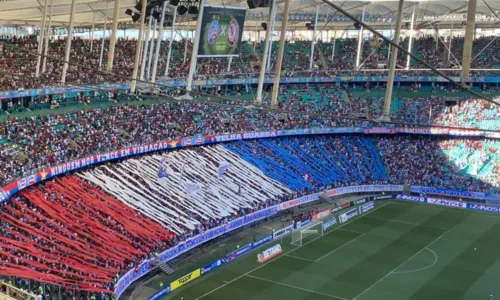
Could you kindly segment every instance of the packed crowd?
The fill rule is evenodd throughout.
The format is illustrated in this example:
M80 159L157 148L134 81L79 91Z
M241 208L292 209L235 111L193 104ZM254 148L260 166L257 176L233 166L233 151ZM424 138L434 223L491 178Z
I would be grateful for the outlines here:
M481 181L472 173L460 172L456 165L447 160L445 150L462 143L462 139L439 139L427 136L389 136L333 135L329 136L295 137L231 142L222 145L168 151L160 156L153 154L116 163L111 163L73 175L69 175L22 191L0 209L1 220L2 260L0 267L3 274L26 280L36 280L50 285L57 284L66 295L84 299L90 295L98 295L102 299L107 299L117 278L126 271L132 269L144 259L194 235L251 212L298 196L329 188L349 185L394 183L444 187L480 191L500 192L499 163L495 160L486 175L488 182ZM477 151L491 151L492 147L500 148L498 142L479 139L465 143ZM160 182L156 173L164 158L167 163L168 182ZM221 161L229 161L229 169L220 179L216 170ZM186 183L199 183L202 187L190 195ZM111 249L109 241L121 247ZM227 202L226 196L231 194L232 202ZM29 267L32 271L28 277L25 272ZM155 228L153 235L149 234L151 228Z
M370 42L364 42L361 60L362 66L359 71L355 66L357 39L337 39L334 47L333 42L319 42L313 55L314 65L312 71L309 67L310 42L289 40L285 48L283 69L288 77L334 76L369 76L386 74L374 70L388 61L388 47L383 43L376 47ZM5 91L36 88L61 85L60 80L66 42L65 38L57 38L50 41L48 55L55 59L47 59L47 67L38 80L34 78L37 61L37 36L29 36L17 37L3 36L0 40L3 44L1 48L0 67L7 71L0 79L0 90ZM104 43L103 59L101 61L101 41L78 38L73 39L71 52L71 62L75 64L68 69L66 82L70 84L92 84L125 81L131 76L135 51L135 39L118 39L114 59L113 75L98 72L106 68L109 40ZM258 76L260 58L264 48L262 42L242 42L240 57L234 58L201 58L194 78L203 79L242 78L254 78ZM414 39L414 53L437 67L449 68L450 63L447 58L447 50L441 40L435 48L435 37L425 37ZM170 67L167 77L177 79L186 78L189 69L192 45L189 40L173 41ZM498 44L493 37L482 37L475 40L473 48L480 52L472 63L472 68L496 68L500 59L497 55ZM158 75L163 76L167 65L168 40L163 40L160 50ZM454 38L452 44L452 58L460 61L463 38ZM417 76L434 75L429 71L398 71L398 74L406 76ZM499 75L494 71L474 71L473 75ZM276 59L277 46L271 53L271 67ZM399 64L406 65L406 56L400 53ZM412 67L419 68L424 67L412 59ZM457 75L459 71L452 70L444 72L448 75ZM405 40L400 43L404 46L409 42Z
M146 105L115 104L106 109L82 110L59 115L44 115L25 118L11 118L0 125L0 150L4 159L0 163L0 185L2 186L22 176L28 175L36 170L89 155L123 148L132 145L139 145L187 136L275 129L287 129L319 127L359 127L377 124L367 121L342 119L346 116L363 117L368 112L372 119L380 115L382 106L382 98L348 98L346 91L339 87L333 88L326 85L304 86L284 85L280 93L280 108L294 112L278 114L267 111L241 107L242 102L235 100L222 102L229 105L210 104L197 102L183 103L175 101ZM446 106L443 97L427 98L394 99L390 117L395 121L417 124L439 125L496 130L500 129L500 112L497 106L482 101L474 100L462 101L453 106Z

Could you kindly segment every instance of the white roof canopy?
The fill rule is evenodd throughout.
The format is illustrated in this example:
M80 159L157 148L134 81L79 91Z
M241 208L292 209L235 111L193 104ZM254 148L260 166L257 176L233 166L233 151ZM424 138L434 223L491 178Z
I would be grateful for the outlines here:
M0 11L0 24L4 26L16 25L25 26L40 26L45 1L54 2L52 26L66 27L69 22L69 18L71 7L71 0L16 0L3 2ZM404 17L409 20L414 6L417 17L416 25L421 28L426 28L428 22L439 24L440 28L449 28L452 22L456 28L461 26L467 10L467 2L463 1L441 0L431 1L411 1L405 2ZM363 1L349 0L343 1L333 0L336 4L341 5L351 13L360 17L365 9L366 22L379 28L389 28L393 23L398 4L398 0L385 0ZM75 10L75 27L89 27L93 24L103 24L107 18L109 25L112 20L114 1L77 0ZM319 22L323 27L328 17L334 16L334 11L321 1L311 0L291 0L289 25L291 29L295 27L305 29L305 23L313 21L317 5L321 5ZM483 1L478 1L476 21L479 27L490 28L498 27L499 21ZM247 11L247 21L245 25L247 30L261 30L260 24L267 21L268 8L260 8ZM137 27L125 13L126 8L134 9L136 0L120 0L119 28ZM329 21L326 28L333 28L338 29L353 28L353 22L342 17L341 13L336 13L334 19ZM223 3L219 0L207 0L207 4L247 7L247 1L237 0L230 0ZM195 23L192 16L183 16L180 21L182 28L193 29ZM500 0L486 0L489 6L496 12L500 11ZM280 20L284 4L282 0L278 0L278 7L277 20ZM281 23L277 21L277 27Z

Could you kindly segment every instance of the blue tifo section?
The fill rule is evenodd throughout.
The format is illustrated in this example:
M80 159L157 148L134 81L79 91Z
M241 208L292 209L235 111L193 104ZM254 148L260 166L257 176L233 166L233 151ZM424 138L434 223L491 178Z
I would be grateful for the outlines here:
M348 182L352 184L362 184L368 181L372 182L386 180L385 170L378 152L370 137L355 135L341 136L288 137L273 139L245 140L225 144L224 146L261 170L268 176L280 182L293 190L300 190L333 184L337 182Z

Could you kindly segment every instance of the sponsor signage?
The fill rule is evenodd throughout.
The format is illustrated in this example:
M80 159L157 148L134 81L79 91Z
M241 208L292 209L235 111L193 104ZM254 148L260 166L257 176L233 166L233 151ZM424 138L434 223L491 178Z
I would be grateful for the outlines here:
M339 207L342 209L344 209L350 207L350 202L346 202L348 203L344 203Z
M367 201L366 198L362 198L364 199L355 200L354 203L356 205L362 204L366 202Z
M345 213L340 215L339 218L340 223L344 223L348 221L350 219L358 215L358 211L357 208L353 208Z
M294 226L293 224L292 224L274 232L273 234L273 238L275 239L280 236L290 233L293 230Z
M341 206L337 206L337 207L332 208L331 211L333 213L341 210L343 208Z
M452 207L456 207L465 208L467 207L467 203L454 201L439 199L427 198L427 203L440 205Z
M500 212L499 207L487 206L480 204L473 204L469 203L468 206L468 208L475 210L485 211L494 212Z
M170 285L166 287L157 292L152 296L147 299L149 300L156 300L160 299L171 291Z
M359 213L362 214L366 212L367 212L375 207L375 203L374 202L370 202L360 206L359 209Z
M201 268L200 269L200 275L202 275L211 271L219 267L228 261L224 258L225 259L219 259Z
M337 225L337 221L336 217L331 217L333 218L329 218L329 219L324 221L323 224L323 231L325 231L329 228L335 225L336 223Z
M332 212L332 210L330 209L323 211L316 214L312 216L313 221L314 220L318 220L323 218L331 214Z
M201 271L202 270L198 269L170 283L170 290L173 291L179 287L201 276Z
M258 254L258 261L259 263L263 263L278 255L283 252L281 247L280 244L276 244L276 245L270 248L263 251L263 252Z
M252 247L255 248L261 246L261 245L270 241L273 240L274 236L274 234L270 234L252 243Z
M396 199L403 200L413 201L420 202L424 202L426 198L422 197L408 195L404 195L398 194L397 196L396 194Z
M393 197L393 195L383 195L379 196L375 196L374 195L373 200L377 200L392 199Z

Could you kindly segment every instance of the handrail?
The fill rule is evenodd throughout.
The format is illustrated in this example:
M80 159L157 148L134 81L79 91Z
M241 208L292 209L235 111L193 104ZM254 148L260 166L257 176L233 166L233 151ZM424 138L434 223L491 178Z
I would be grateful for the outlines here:
M27 187L65 173L101 163L148 153L177 148L212 144L230 141L289 136L350 133L373 134L390 134L403 133L410 134L443 135L500 138L500 132L489 132L473 129L456 129L432 127L404 127L396 128L374 127L363 128L359 127L337 127L335 128L318 128L283 130L273 130L202 136L201 135L165 141L138 146L133 146L113 151L88 156L51 167L13 182L0 190L0 203L8 200L12 195ZM291 200L239 218L219 227L210 230L199 236L194 237L158 255L161 261L167 261L209 240L235 229L277 213L280 209L284 209L319 199L319 192L310 195ZM326 196L332 196L350 193L366 192L401 191L402 185L375 185L371 186L360 186L337 188L326 192ZM115 294L118 298L131 283L151 270L149 259L134 270L131 270L121 277L115 287ZM459 191L453 191L454 195Z

